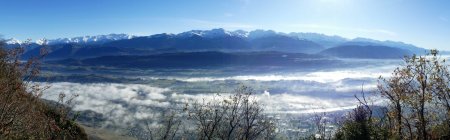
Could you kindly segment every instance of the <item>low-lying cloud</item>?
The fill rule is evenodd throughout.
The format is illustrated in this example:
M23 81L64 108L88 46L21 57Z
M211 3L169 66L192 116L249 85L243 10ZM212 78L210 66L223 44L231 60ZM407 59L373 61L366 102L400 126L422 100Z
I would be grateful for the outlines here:
M303 73L283 74L277 74L255 75L234 76L228 77L147 77L143 79L165 79L182 81L187 82L194 82L217 81L234 80L243 81L247 80L266 81L279 81L283 80L288 81L299 81L297 80L305 81L309 81L318 82L322 83L337 82L344 79L352 79L371 78L375 78L381 76L389 76L383 72L363 72L357 71L344 70L340 71L318 72Z
M131 125L138 120L147 119L153 119L162 113L163 110L176 105L174 104L204 99L208 100L214 98L226 97L232 93L220 93L220 97L215 93L189 94L177 93L167 88L162 88L141 84L126 84L104 83L88 83L84 84L80 83L59 82L57 83L49 83L51 86L43 97L52 100L57 100L59 93L64 93L68 95L79 95L74 99L75 103L74 110L80 111L87 110L91 110L102 114L109 120L106 122L114 125L127 126ZM308 113L346 109L354 107L357 101L352 97L348 96L340 98L322 98L323 94L317 94L317 96L309 95L303 95L287 93L277 94L270 94L267 90L262 93L257 93L255 97L266 106L266 113Z
M159 112L155 112L155 108L167 108L170 104L167 98L166 92L171 91L168 89L136 84L124 84L102 83L84 84L76 83L61 82L57 83L51 83L51 88L48 89L43 97L52 100L58 100L58 96L61 92L69 96L74 95L79 95L74 100L75 104L74 109L79 111L86 110L91 110L102 114L108 118L113 123L121 125L125 125L135 120L133 119L143 119Z

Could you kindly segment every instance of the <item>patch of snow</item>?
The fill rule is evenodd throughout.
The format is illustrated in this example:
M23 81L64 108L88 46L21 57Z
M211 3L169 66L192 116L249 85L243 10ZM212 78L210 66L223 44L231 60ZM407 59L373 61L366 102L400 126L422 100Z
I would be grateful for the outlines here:
M12 39L8 39L6 40L6 44L19 44L19 45L23 43L23 42L14 38L10 38Z

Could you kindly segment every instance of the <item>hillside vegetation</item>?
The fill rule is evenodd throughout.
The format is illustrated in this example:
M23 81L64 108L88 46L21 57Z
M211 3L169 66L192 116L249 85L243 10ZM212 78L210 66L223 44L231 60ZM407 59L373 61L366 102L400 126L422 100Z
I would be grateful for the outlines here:
M47 86L37 85L29 82L39 73L39 58L32 58L25 62L19 61L19 56L22 54L23 50L19 48L15 49L4 49L3 44L0 44L0 139L88 139L83 129L78 126L74 121L68 117L67 109L63 104L51 105L40 98ZM61 102L64 103L64 94L61 94Z
M418 140L441 139L450 139L450 74L446 64L445 59L441 59L436 50L431 50L429 54L424 56L417 56L405 57L404 61L404 65L394 70L391 77L387 78L380 78L376 94L383 99L387 101L385 108L375 110L370 101L364 95L356 98L361 104L349 114L333 138L340 139L412 139Z

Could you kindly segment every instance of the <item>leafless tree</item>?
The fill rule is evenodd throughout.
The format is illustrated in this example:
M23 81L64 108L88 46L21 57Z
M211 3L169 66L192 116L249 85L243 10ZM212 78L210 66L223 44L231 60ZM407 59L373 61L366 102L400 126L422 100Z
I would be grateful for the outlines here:
M197 133L197 138L209 140L214 139L221 139L225 140L236 139L250 140L259 139L268 139L274 136L275 126L274 122L264 114L263 109L261 104L259 104L256 98L252 96L255 91L248 87L243 86L235 90L235 94L229 96L223 97L221 95L217 95L211 100L207 100L205 99L200 102L196 102L188 107L189 120L192 121Z
M378 88L379 93L389 101L390 110L388 116L394 119L396 131L393 134L397 136L401 139L407 138L412 139L428 139L432 136L431 131L432 127L437 124L444 122L450 129L450 122L448 122L448 113L450 108L449 101L450 90L449 88L450 78L448 70L445 64L445 60L438 58L438 52L435 50L431 50L429 54L425 56L418 56L414 55L410 57L405 57L404 61L405 63L404 67L397 68L389 79L385 79L381 78ZM406 138L404 132L408 132L408 136ZM445 111L445 115L441 113Z
M322 140L326 139L327 134L326 132L327 122L326 118L327 113L325 112L321 112L323 113L315 113L313 118L312 118L314 122L316 132L314 136L316 138Z
M69 138L86 139L87 137L82 129L75 124L70 120L66 119L68 114L63 114L52 106L40 99L44 90L48 88L48 86L36 84L31 82L40 72L41 59L46 55L45 46L41 51L41 55L29 59L23 62L20 58L24 51L24 47L12 48L4 48L4 44L0 44L0 139L52 139ZM21 44L26 46L28 42Z

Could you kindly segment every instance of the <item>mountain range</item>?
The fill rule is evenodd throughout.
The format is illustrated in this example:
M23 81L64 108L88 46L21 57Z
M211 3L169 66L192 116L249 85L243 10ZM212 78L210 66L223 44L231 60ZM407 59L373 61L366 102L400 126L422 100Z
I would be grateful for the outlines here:
M89 36L70 38L65 38L46 40L39 40L32 42L25 48L26 52L23 58L28 58L39 54L41 48L45 46L48 51L47 59L68 59L66 58L80 59L107 56L136 55L152 55L166 53L197 52L223 52L227 53L244 52L280 52L293 53L314 54L345 58L396 58L414 53L424 53L426 49L417 47L413 45L401 42L389 41L381 41L364 38L349 39L338 36L332 36L315 33L282 33L269 30L255 30L250 32L241 30L229 31L220 28L209 30L195 30L174 34L165 33L146 36L137 36L122 34L116 34L93 36ZM9 47L15 47L23 45L23 42L15 39L5 40Z
M40 39L33 42L28 43L41 45L45 44L47 45L66 44L70 43L83 44L99 44L113 41L126 39L130 39L136 36L131 35L123 34L122 34L111 34L107 35L87 36L75 37L71 38L67 38L49 39L51 40L45 39ZM20 45L26 42L27 41L21 41L14 38L12 38L6 40L6 44L15 45Z

